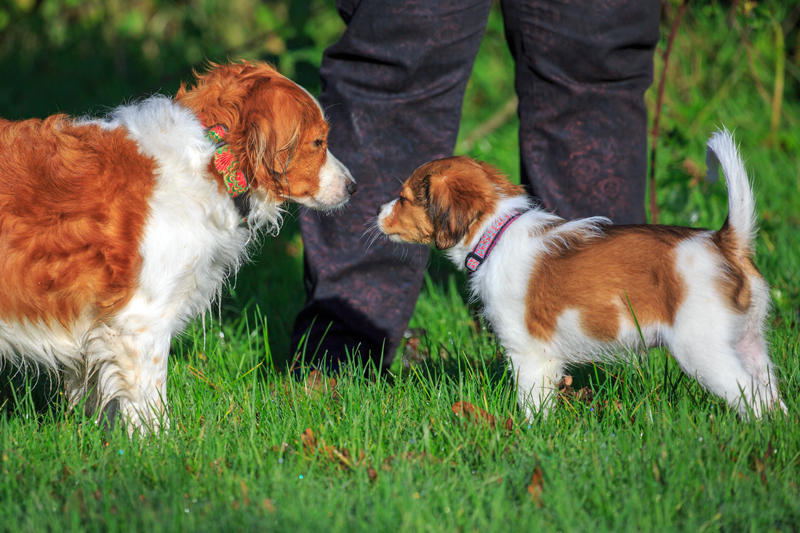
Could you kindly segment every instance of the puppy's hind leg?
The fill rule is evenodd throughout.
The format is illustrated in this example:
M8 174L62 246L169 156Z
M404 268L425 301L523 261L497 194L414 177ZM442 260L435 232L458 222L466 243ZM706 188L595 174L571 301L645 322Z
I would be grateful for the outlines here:
M768 347L764 334L764 326L769 307L769 290L767 284L760 278L751 278L753 290L753 297L744 328L744 333L735 345L736 350L746 371L753 377L756 389L756 400L768 408L776 407L786 412L786 407L780 398L778 390L774 367L769 357Z
M517 390L518 405L524 410L527 418L531 419L535 413L541 410L545 418L553 408L558 384L563 377L564 360L557 357L548 357L543 350L531 350L525 353L517 353L509 352L510 369L513 374Z
M679 339L674 339L668 346L679 365L687 375L696 379L707 390L725 399L730 406L736 409L741 418L747 418L752 411L756 418L761 417L762 407L759 397L757 381L745 368L734 347L734 343L729 334L730 326L699 331L693 335L689 335L684 331Z
M759 404L766 409L777 408L786 412L786 407L780 397L777 386L777 379L775 375L774 367L769 358L767 344L762 332L755 328L749 328L736 344L736 350L746 371L750 374L754 384L753 395L753 402Z

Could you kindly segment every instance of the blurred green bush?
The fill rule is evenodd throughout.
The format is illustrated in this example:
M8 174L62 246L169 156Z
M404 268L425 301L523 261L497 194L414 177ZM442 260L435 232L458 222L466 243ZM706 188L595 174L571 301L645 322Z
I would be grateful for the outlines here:
M323 48L334 41L344 26L332 2L320 0L302 1L214 0L1 0L0 5L0 116L10 119L41 117L57 112L80 114L103 111L92 106L113 106L136 97L157 92L174 93L182 81L190 79L192 68L201 68L205 61L219 62L240 57L269 60L287 75L313 91L319 87L318 69Z

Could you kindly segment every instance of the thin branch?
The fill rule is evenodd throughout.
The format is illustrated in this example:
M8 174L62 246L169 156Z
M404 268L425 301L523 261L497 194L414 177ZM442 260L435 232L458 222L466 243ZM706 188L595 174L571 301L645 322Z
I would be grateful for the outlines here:
M471 131L458 145L458 151L464 153L469 152L479 140L489 135L502 126L516 113L518 105L518 98L516 95L507 101L501 109L484 122Z
M733 26L736 30L742 43L746 48L749 69L759 95L769 108L773 109L773 99L760 81L756 63L757 58L761 64L764 62L763 58L753 46L749 38L749 32L745 31L739 23L735 22ZM799 125L800 123L795 117L786 111L782 106L778 106L781 111L781 117L793 126ZM784 72L788 72L800 81L800 77L796 73L792 72L792 68L796 69L793 63L783 61ZM797 51L800 53L800 46ZM800 13L799 8L796 13Z
M775 78L774 91L772 101L772 109L770 135L770 144L775 145L777 138L777 132L780 120L784 86L784 72L785 54L786 52L782 27L778 22L773 20L772 26L775 32L775 45L777 53L775 68Z
M664 64L663 65L661 78L659 81L658 94L653 126L651 134L650 173L650 201L651 223L658 224L658 210L656 196L656 166L657 144L659 132L659 126L669 59L676 34L682 18L685 11L688 6L689 0L684 0L679 9L673 22L670 34L668 38L667 47L663 55Z

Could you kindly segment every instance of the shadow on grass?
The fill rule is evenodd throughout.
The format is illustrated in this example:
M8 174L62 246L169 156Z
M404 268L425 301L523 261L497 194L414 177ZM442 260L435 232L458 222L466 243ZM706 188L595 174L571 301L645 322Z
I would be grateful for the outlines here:
M21 370L5 365L0 373L0 414L7 415L17 412L26 411L41 414L54 410L59 410L67 404L60 393L62 389L58 380L55 376L44 372L37 375L36 369Z

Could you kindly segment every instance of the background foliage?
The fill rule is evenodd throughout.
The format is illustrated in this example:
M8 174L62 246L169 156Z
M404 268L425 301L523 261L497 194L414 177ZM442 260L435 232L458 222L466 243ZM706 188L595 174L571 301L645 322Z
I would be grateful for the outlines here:
M386 380L366 381L359 370L341 375L339 384L301 383L285 378L289 331L305 297L301 283L302 242L293 216L276 239L266 239L259 258L242 270L220 313L204 331L197 323L173 347L169 386L172 431L159 439L129 439L65 409L57 393L36 376L5 369L0 428L0 530L230 529L441 530L547 529L552 530L692 529L796 531L800 518L800 357L800 1L754 2L692 1L679 29L669 63L657 148L657 196L661 222L717 228L727 215L725 184L705 182L705 140L722 124L734 128L756 188L760 225L756 263L772 286L771 345L789 415L761 422L744 422L682 374L665 350L626 364L575 369L574 390L565 390L553 417L524 421L515 406L513 386L493 337L463 299L463 282L440 257L435 255L411 325L414 333ZM101 115L112 106L155 92L171 94L207 62L241 57L267 59L314 93L319 91L318 69L323 51L345 29L332 1L180 0L0 0L0 118L21 119L57 113ZM495 4L467 92L457 151L488 160L518 180L519 166L512 60L504 43L502 19ZM680 3L664 0L654 88L645 95L653 118L669 31ZM497 421L455 416L452 406L461 400L482 409Z
M3 0L0 4L0 101L0 116L9 119L43 117L56 112L99 115L110 107L157 92L175 94L181 82L191 80L191 69L202 69L208 61L220 62L239 57L266 59L276 64L281 71L316 94L319 90L318 69L323 50L345 29L331 1L188 0L171 2L152 0ZM709 132L723 124L737 130L737 139L746 146L749 159L771 165L775 159L789 179L757 184L771 203L765 213L765 228L774 222L797 225L797 214L784 221L780 213L792 213L790 205L798 192L791 182L797 171L800 77L798 35L798 1L754 3L692 2L673 51L661 121L658 166L658 197L664 213L659 222L718 228L726 214L724 185L704 182L704 144ZM494 162L515 180L519 180L516 105L513 89L513 61L505 44L499 7L494 6L465 100L461 133L456 151ZM305 297L297 272L302 263L302 246L296 224L290 222L276 242L266 242L261 259L244 271L225 306L230 316L257 305L270 317L272 339L279 361L286 357L292 322ZM796 308L800 303L796 282L770 280ZM680 4L663 2L664 41ZM647 97L652 119L663 58L656 54L656 82ZM453 271L438 261L433 276L444 281ZM767 129L775 108L779 109L777 131ZM780 72L782 99L773 97ZM285 287L285 291L266 290L277 285Z

